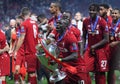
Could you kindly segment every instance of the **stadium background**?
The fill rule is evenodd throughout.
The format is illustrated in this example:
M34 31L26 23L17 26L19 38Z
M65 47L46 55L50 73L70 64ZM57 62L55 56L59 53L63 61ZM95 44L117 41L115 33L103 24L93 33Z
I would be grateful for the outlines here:
M41 13L44 13L48 18L51 17L51 16L48 9L49 9L49 6L51 2L55 1L59 1L62 5L62 10L65 11L63 10L68 10L72 11L73 15L78 11L80 11L83 15L84 16L88 16L88 8L89 4L94 3L94 2L97 3L106 3L110 5L111 7L116 8L114 7L120 8L119 3L120 5L120 0L0 0L0 26L2 26L2 24L8 23L11 18L15 18L15 14L16 15L20 13L20 9L25 6L29 7L30 9L31 7L32 12L36 13L37 15Z

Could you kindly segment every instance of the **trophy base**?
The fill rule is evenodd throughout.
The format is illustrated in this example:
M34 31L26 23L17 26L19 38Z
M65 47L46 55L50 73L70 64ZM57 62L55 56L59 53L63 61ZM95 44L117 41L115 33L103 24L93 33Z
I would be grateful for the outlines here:
M51 76L50 77L50 82L54 82L55 83L62 80L67 76L65 72L61 71L58 70L57 73ZM56 71L55 70L55 72L56 72Z

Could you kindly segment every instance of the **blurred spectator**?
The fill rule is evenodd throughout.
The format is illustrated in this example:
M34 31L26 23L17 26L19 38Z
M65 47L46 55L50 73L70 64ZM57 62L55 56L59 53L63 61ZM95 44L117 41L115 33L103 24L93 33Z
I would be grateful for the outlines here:
M83 33L82 31L82 27L83 23L82 20L82 16L80 12L77 12L75 15L73 21L72 19L72 24L77 26L77 27L80 31L81 33L81 37Z
M45 16L44 14L40 14L40 16L39 14L37 18L38 20L39 31L44 39L46 39L47 28L48 24L48 20Z

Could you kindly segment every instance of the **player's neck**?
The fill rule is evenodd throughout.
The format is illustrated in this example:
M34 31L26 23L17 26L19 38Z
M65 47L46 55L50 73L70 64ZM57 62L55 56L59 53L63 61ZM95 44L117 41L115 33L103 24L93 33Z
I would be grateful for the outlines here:
M55 14L56 18L60 13L61 15L61 11L57 11Z
M113 19L113 24L116 24L118 21L118 19L114 20Z
M62 31L61 33L60 31L60 36L63 36L66 31Z
M24 20L25 19L26 20L30 18L30 16L25 16Z
M91 18L93 22L94 21L95 21L97 17L97 15Z
M102 17L106 20L107 18L107 14Z

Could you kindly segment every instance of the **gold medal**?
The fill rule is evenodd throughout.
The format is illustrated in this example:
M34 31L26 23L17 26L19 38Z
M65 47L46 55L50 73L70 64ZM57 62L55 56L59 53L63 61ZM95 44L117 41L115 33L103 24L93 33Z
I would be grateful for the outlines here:
M114 40L114 37L112 36L111 35L110 40Z

